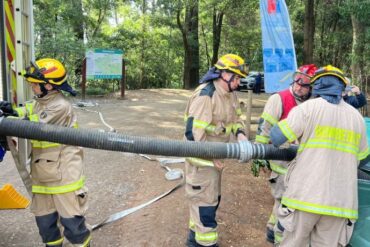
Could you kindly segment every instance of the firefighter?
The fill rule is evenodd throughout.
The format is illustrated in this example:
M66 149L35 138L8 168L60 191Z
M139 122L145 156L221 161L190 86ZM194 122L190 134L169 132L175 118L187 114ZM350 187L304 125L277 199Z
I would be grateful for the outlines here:
M189 141L206 141L229 142L233 135L238 140L246 140L245 132L243 123L240 118L241 112L240 105L235 90L239 87L241 77L246 77L248 71L248 67L242 58L237 55L232 54L228 54L221 57L217 62L204 76L201 80L200 84L191 97L187 105L185 113L186 129L184 138ZM219 160L207 160L196 158L186 158L186 193L189 203L190 211L189 228L189 233L186 245L191 247L212 246L217 246L218 235L217 231L216 212L221 199L221 177L223 166L223 161Z
M310 98L311 92L311 78L314 74L317 67L313 64L300 66L293 76L293 82L289 88L271 96L268 100L265 106L259 121L256 138L256 142L265 144L270 143L270 129L278 122L286 118L291 109ZM268 161L254 160L252 166L258 175L259 164L267 164L271 170L269 181L272 195L274 199L274 205L267 224L266 233L266 238L268 242L274 243L278 243L281 238L282 233L276 225L276 211L280 204L281 197L284 190L284 176L287 170L288 162L282 161Z
M345 90L343 94L343 97L344 101L351 105L357 109L358 109L366 105L367 104L367 100L366 97L357 86L353 85L351 85L351 81L350 79L346 77L346 81L347 80L349 85L345 88Z
M87 190L85 183L82 148L43 141L31 140L31 167L32 189L33 195L31 209L35 216L40 235L46 246L62 246L64 237L74 246L88 246L91 238L90 231L87 227L84 215L87 209ZM75 92L67 82L67 75L66 70L62 63L54 59L45 58L32 63L24 73L24 77L31 85L32 90L35 95L33 101L25 103L25 107L15 109L19 118L26 119L36 122L58 125L66 127L77 128L77 120L71 104L60 91L65 91L75 97ZM59 225L64 228L63 234Z
M286 190L282 196L281 205L278 210L278 225L284 229L282 240L280 246L310 246L315 247L346 246L352 234L354 223L358 216L357 177L357 168L360 162L368 156L368 148L365 123L360 113L341 98L347 83L342 71L329 65L317 70L312 80L313 84L313 89L312 93L315 98L305 102L291 110L288 117L280 122L271 129L271 141L275 146L279 146L287 141L292 142L298 140L300 145L296 159L289 165L286 177Z

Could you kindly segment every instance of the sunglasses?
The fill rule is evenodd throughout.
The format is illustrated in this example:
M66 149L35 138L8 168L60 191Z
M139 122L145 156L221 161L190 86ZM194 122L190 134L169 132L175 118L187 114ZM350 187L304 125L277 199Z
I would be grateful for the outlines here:
M299 72L295 72L293 75L293 81L303 87L310 87L311 85L311 81L312 77L306 74Z

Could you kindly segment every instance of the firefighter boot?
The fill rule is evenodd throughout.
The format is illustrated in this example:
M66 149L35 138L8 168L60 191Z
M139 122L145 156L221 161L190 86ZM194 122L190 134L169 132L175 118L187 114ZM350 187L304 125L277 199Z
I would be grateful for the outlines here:
M186 246L189 247L197 247L197 244L195 238L195 232L191 230L189 230L188 239L187 237Z
M189 230L188 239L187 237L186 246L189 247L219 247L219 245L218 244L214 244L210 246L204 246L197 243L195 239L195 232L191 230Z
M274 230L268 227L266 229L266 240L270 243L274 244L275 241Z

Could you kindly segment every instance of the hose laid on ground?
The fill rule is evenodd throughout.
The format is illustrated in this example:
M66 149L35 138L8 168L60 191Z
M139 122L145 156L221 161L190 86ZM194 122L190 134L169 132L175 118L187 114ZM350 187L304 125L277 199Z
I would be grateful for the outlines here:
M98 111L95 111L82 108L78 108L84 111L96 113L99 115L101 121L105 126L109 128L109 132L116 132L116 130L105 121L102 113Z
M91 129L76 129L47 124L32 122L24 120L0 117L0 136L14 136L22 138L51 142L97 149L135 153L170 156L185 157L196 157L212 159L221 159L225 158L238 159L243 162L247 162L251 159L258 159L291 160L296 156L296 148L284 149L279 149L271 145L265 144L253 144L248 141L244 141L237 143L203 142L197 142L157 139L148 137L130 136L111 132L107 133Z
M185 183L182 182L178 184L175 187L164 193L154 198L149 201L134 207L115 213L106 218L100 222L91 226L93 231L105 225L113 222L118 220L143 208L165 197L175 191L179 188Z
M99 116L102 123L107 127L108 127L110 132L116 132L116 130L105 121L102 113L99 111L85 109L84 107L91 106L96 106L99 104L95 103L96 104L83 102L79 102L75 104L73 104L73 108L74 107L81 110L89 112L97 113Z

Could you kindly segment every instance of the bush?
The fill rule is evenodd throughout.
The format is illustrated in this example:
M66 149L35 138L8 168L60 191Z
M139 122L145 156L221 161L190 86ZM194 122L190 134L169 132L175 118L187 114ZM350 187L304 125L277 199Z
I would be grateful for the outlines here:
M95 87L89 87L87 88L86 89L86 94L89 95L104 95L110 93L109 90L101 88Z

